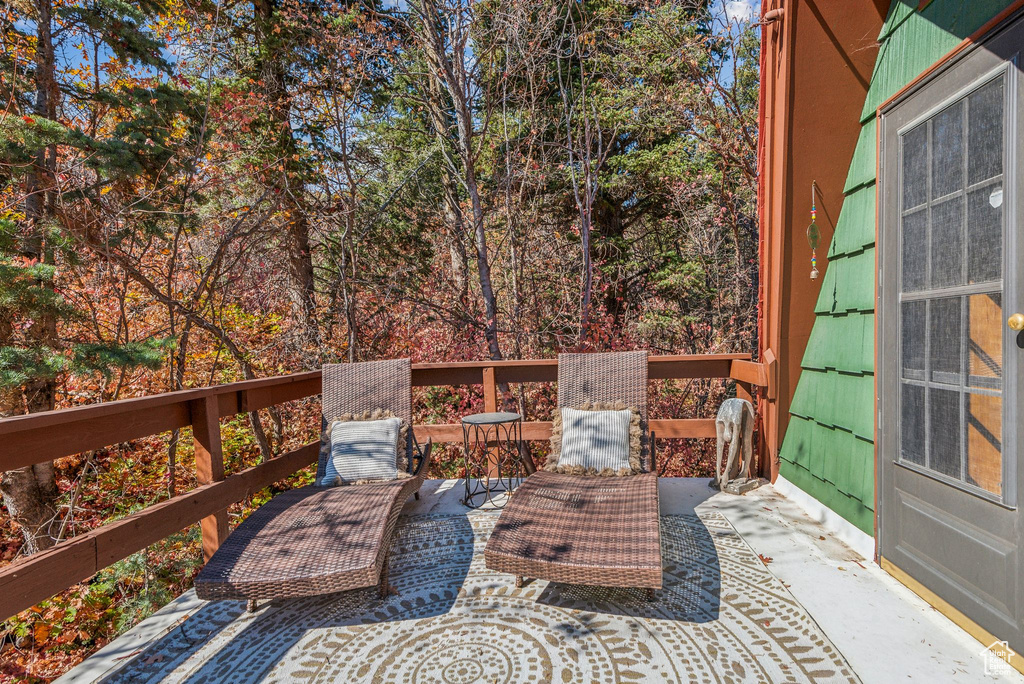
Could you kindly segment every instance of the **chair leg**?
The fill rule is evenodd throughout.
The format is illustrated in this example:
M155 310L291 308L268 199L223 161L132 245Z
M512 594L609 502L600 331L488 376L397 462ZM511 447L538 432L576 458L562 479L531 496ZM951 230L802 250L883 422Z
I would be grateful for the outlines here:
M251 613L256 611L257 605L257 599L249 599L246 606L247 612Z
M385 558L378 587L378 591L380 599L386 599L389 594L389 558Z
M516 575L515 578L515 587L518 588L522 588L524 585L524 577L520 575Z
M415 493L414 491L414 499L418 501L420 498L420 494L417 490Z
M652 602L655 601L655 589L651 588L647 588L645 591L645 597L648 602Z

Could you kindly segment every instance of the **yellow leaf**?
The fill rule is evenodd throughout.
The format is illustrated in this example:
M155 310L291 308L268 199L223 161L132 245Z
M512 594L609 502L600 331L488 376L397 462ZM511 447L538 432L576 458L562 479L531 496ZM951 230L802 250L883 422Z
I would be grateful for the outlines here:
M101 195L104 195L111 191L112 187L110 186L106 186L101 189L100 192Z

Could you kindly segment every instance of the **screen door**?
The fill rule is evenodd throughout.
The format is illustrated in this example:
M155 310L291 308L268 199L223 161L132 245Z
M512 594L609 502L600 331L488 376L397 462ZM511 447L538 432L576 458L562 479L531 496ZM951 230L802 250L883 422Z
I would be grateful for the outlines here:
M1024 44L1024 23L1017 21L1003 27L881 112L879 204L879 512L879 554L984 628L1018 650L1023 649L1021 621L1024 593L1021 571L1019 494L1021 490L1019 373L1024 336L1012 329L1007 319L1022 308L1020 291L1021 148L1018 46Z

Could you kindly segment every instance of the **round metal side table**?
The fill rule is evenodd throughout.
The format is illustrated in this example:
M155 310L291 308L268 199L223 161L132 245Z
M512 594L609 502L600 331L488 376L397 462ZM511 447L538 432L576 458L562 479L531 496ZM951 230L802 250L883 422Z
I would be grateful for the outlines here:
M462 504L472 508L488 507L498 509L503 508L512 492L527 474L522 454L522 418L518 413L504 412L472 414L461 419L464 437L465 495Z

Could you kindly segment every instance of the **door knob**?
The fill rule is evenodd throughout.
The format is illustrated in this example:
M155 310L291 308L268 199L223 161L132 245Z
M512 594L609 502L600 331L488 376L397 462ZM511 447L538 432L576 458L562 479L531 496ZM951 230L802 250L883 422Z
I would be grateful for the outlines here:
M1015 313L1008 318L1007 323L1010 328L1015 331L1020 331L1024 330L1024 314L1019 313Z

